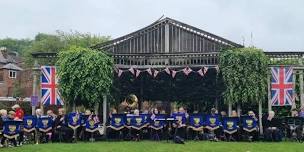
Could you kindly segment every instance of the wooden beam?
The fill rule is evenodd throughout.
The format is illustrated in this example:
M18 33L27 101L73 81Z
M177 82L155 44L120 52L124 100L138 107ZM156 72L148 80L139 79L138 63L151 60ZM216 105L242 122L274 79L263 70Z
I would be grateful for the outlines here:
M165 25L165 53L169 53L169 47L170 49L169 42L170 39L169 34L169 25L167 22Z
M270 73L268 73L267 76L268 91L268 111L271 111L272 109L271 96L271 92L270 79Z

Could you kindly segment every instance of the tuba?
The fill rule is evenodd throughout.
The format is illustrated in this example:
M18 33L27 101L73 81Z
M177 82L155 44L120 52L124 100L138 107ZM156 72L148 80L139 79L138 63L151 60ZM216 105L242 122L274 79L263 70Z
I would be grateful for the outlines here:
M138 99L136 95L132 94L130 94L127 99L128 106L131 110L138 109Z

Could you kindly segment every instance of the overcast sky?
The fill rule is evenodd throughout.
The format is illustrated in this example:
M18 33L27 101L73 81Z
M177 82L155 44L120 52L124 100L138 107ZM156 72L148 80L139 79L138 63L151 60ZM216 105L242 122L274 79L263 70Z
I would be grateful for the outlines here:
M57 30L61 30L65 31L74 30L95 34L111 36L113 38L127 34L138 29L146 26L153 22L163 15L194 26L212 33L238 43L242 44L245 38L245 45L251 45L251 32L253 36L252 42L255 46L263 49L267 51L304 51L304 0L0 0L0 38L12 37L15 38L33 38L38 32L53 33Z

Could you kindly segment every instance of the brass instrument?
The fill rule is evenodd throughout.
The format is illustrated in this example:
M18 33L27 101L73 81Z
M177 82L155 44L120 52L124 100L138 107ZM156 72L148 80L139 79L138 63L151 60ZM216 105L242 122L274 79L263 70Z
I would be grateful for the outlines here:
M132 94L130 94L127 99L128 106L131 110L138 109L138 99L136 95Z

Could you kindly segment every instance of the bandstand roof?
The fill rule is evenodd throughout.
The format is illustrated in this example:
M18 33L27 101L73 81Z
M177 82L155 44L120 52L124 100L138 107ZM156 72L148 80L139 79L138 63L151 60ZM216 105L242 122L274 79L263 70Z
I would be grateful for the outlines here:
M131 33L109 41L94 46L94 48L107 51L114 54L143 54L166 53L199 53L216 52L220 51L224 47L244 47L241 45L216 35L192 26L173 19L167 17L156 21L148 26Z

